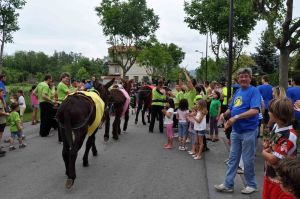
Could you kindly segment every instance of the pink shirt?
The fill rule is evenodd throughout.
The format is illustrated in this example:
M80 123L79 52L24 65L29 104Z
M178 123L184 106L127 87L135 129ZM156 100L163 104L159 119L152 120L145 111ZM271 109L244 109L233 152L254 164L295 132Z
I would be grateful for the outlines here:
M187 114L190 112L188 110L182 111L179 109L177 111L178 117L178 121L181 123L186 123L187 121Z
M37 96L33 94L33 91L30 95L31 103L31 105L39 105L39 102Z

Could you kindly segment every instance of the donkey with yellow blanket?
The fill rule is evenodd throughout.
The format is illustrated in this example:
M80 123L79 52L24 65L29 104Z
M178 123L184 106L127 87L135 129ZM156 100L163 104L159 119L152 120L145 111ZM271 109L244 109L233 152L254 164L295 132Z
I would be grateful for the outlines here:
M104 102L105 101L101 100L107 96L108 88L112 83L111 81L105 85L100 84L97 79L94 86L94 88L97 90L88 92L86 91L79 91L67 96L67 97L60 106L57 112L56 118L57 118L61 132L63 141L63 147L62 154L65 165L66 170L66 174L68 178L65 184L66 188L71 188L74 183L76 177L75 164L77 158L78 152L82 146L85 138L88 135L85 152L83 158L83 166L88 166L88 157L89 151L92 147L93 156L97 156L97 151L95 143L95 134L97 131L102 119L104 111Z

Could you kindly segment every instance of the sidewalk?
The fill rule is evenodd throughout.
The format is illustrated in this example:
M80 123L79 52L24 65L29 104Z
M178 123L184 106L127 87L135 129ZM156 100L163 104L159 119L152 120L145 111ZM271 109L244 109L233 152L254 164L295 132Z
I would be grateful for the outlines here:
M255 166L256 178L258 186L259 191L254 193L250 195L245 195L240 192L245 186L243 174L237 174L235 180L234 193L220 193L215 190L214 185L224 183L225 173L226 175L227 165L223 162L228 158L229 154L230 147L228 144L227 139L223 131L223 129L219 129L219 133L220 141L216 142L208 142L209 151L205 153L205 163L207 175L208 188L209 198L212 199L260 199L262 194L263 180L263 174L264 176L263 168L264 162L263 158L261 154L262 147L261 138L259 138L258 143L255 162Z

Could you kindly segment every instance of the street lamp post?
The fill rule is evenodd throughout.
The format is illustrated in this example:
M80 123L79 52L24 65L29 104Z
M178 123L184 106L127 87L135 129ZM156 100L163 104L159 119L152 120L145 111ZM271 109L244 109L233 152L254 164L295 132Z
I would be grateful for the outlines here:
M227 98L229 99L231 96L231 92L232 76L233 58L232 52L233 42L233 18L234 12L233 8L234 4L234 0L230 0L230 7L229 24L229 44L228 61L228 76L227 93ZM227 100L227 104L229 101L230 100Z
M203 52L198 50L195 50L195 52L201 53L202 57L201 55L201 61L200 64L202 68L203 55Z

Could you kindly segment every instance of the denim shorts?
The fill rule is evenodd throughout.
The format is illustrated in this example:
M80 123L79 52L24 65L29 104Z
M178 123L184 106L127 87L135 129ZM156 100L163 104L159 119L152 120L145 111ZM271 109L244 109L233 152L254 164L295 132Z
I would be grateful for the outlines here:
M11 132L11 136L13 139L17 138L21 138L22 137L22 133L18 131L14 132Z
M179 122L178 125L178 133L179 137L185 137L187 134L188 127L188 123L186 122Z
M196 138L197 134L195 130L193 130L191 134L191 144L194 144L192 145L196 144Z
M206 130L199 130L201 131L196 131L196 134L199 136L205 136L206 132Z

